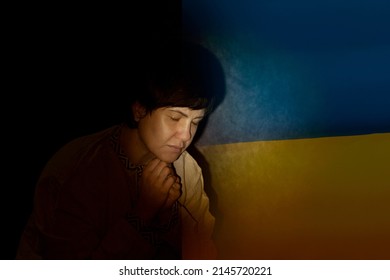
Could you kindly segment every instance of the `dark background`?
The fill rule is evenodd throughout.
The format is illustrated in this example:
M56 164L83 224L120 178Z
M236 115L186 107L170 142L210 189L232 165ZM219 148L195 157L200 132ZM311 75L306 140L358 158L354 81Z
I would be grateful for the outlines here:
M107 5L58 4L11 7L7 22L7 66L5 78L7 86L3 90L2 104L3 144L5 159L3 163L4 176L3 186L6 191L3 196L2 259L14 259L20 235L31 211L35 184L44 165L57 149L73 138L105 128L119 122L126 107L121 98L132 91L132 83L136 77L137 67L150 46L157 40L166 36L175 36L180 33L181 11L181 1L143 1L132 6Z

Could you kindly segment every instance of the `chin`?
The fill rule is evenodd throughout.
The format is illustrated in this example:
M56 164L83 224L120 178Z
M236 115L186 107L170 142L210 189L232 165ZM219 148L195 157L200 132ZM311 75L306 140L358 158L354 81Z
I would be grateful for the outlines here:
M167 163L172 163L176 161L180 156L182 154L177 155L178 154L174 155L162 155L157 157L162 161L166 162Z

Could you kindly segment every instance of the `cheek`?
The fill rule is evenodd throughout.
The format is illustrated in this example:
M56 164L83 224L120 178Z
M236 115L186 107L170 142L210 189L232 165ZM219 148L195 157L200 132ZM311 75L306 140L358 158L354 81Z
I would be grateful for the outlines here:
M165 143L168 139L174 136L176 128L168 123L161 119L159 119L152 122L151 122L148 128L148 133L150 138L154 143L156 145L161 145Z
M138 126L138 130L141 137L143 141L147 146L154 145L159 141L160 135L160 125L156 121L149 117L146 117L140 121Z

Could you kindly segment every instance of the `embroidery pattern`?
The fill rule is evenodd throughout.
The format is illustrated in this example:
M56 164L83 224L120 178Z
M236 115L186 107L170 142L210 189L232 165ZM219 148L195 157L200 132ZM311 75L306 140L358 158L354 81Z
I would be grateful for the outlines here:
M148 241L155 246L161 245L161 236L172 229L179 221L179 203L176 201L172 207L170 216L169 221L165 224L156 224L147 226L142 223L141 219L137 216L131 213L128 214L127 217L128 222ZM120 126L112 135L110 139L111 145L121 161L124 165L126 169L132 172L136 171L136 197L133 202L134 202L138 196L139 192L139 179L142 175L143 169L143 165L136 165L130 162L129 158L126 156L121 147L119 140L121 132L122 126Z

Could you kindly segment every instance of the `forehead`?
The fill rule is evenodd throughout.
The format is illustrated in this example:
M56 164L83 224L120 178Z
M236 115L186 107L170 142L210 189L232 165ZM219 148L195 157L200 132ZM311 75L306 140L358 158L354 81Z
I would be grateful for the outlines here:
M197 109L195 110L188 107L163 107L158 109L155 111L159 111L163 113L175 112L183 115L184 116L192 118L202 118L205 114L205 109Z

